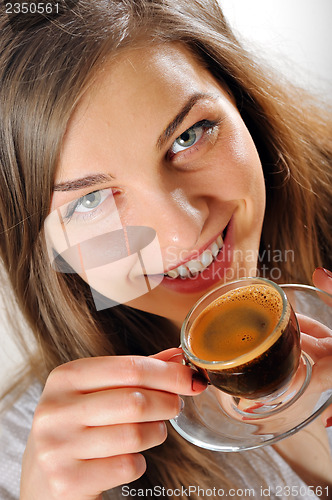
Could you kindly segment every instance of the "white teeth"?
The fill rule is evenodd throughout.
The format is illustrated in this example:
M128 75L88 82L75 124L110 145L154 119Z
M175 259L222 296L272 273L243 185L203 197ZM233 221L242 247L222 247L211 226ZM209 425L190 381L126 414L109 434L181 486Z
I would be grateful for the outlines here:
M188 268L190 272L190 273L194 275L199 273L202 269L203 271L204 266L201 261L197 260L193 260L188 262L187 261L186 265Z
M208 249L204 251L201 257L201 261L204 267L208 267L212 262L213 261L213 257L212 252Z
M217 238L216 242L218 246L218 247L220 250L223 246L223 240L220 234Z
M189 270L186 266L182 265L181 265L177 268L177 272L178 271L180 276L183 277L188 277L189 275Z
M218 255L219 251L219 248L217 243L215 242L211 245L210 249L214 258Z
M179 275L179 273L177 269L173 269L173 270L168 271L167 275L172 278L177 278Z
M199 257L194 260L191 260L180 266L167 272L166 275L172 278L176 278L179 276L182 278L186 278L192 275L196 275L208 267L218 255L220 250L223 246L223 239L220 234L216 239Z

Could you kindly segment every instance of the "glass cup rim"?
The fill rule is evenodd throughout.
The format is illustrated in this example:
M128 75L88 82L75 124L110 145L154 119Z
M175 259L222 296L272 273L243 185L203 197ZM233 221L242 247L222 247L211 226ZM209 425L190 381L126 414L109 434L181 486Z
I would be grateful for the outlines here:
M282 299L282 312L278 322L271 333L264 340L259 346L263 348L262 352L265 352L264 345L268 345L271 338L278 329L284 320L286 314L291 306L283 289L279 285L272 281L265 278L257 277L244 277L232 281L226 282L220 285L206 293L191 307L182 324L181 329L181 347L189 361L190 361L202 368L219 370L229 368L233 366L239 366L247 361L247 355L242 355L227 361L211 361L205 360L194 355L188 348L186 340L187 326L192 316L199 306L210 296L214 294L224 287L239 284L238 288L242 287L245 281L254 281L274 287ZM241 358L243 358L243 363L241 363ZM236 365L234 365L235 359L236 361ZM256 347L253 351L254 351L258 348Z

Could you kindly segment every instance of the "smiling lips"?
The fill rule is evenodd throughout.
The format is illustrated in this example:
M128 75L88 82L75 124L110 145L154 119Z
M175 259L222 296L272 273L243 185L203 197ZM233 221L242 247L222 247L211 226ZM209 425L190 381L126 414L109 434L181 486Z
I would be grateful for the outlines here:
M195 276L203 271L211 265L211 264L217 257L224 244L222 234L220 234L213 243L194 259L188 261L173 269L168 271L164 276L175 279L179 277L183 279L187 278L191 276Z

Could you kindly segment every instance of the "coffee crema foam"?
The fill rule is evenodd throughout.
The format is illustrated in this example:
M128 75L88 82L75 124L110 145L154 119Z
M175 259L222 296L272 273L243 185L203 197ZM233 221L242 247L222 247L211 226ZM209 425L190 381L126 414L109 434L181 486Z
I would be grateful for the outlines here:
M255 284L232 290L217 298L203 310L193 323L189 331L188 344L190 350L202 363L196 360L196 365L209 369L209 362L213 362L210 367L219 370L241 365L254 359L262 354L273 345L283 332L287 325L290 317L290 308L288 303L282 321L279 323L283 310L283 300L277 290L270 286Z

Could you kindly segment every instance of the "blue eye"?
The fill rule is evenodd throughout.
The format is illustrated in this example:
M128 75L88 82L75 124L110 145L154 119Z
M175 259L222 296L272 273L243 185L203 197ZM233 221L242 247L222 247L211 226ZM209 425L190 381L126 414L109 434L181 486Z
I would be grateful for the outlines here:
M175 140L171 148L172 152L176 154L177 153L186 149L193 146L202 136L204 131L202 126L198 127L194 126L188 129Z
M103 200L102 191L95 191L84 196L79 199L75 208L76 213L77 212L86 212L91 210L97 207Z
M220 120L216 120L212 121L206 119L196 123L191 127L184 131L173 143L169 151L173 156L181 152L189 149L193 146L197 144L206 134L212 133L215 128L220 124Z
M202 122L199 122L181 134L173 143L170 150L173 154L177 154L178 152L182 151L191 147L198 142L201 137L203 136L205 127Z
M68 222L75 213L86 214L90 213L101 205L109 195L109 190L98 190L83 196L68 205L66 213L64 217Z

